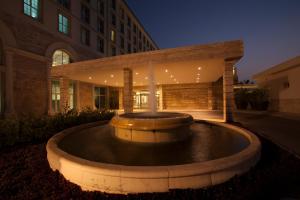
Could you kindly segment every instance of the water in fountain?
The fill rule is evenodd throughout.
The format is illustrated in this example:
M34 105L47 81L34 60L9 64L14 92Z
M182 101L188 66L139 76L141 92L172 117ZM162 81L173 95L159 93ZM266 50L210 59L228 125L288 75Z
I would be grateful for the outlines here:
M154 68L151 62L149 64L149 78L148 76L149 83L148 87L149 91L149 105L150 111L153 115L156 114L157 110L156 93L156 88L154 72Z

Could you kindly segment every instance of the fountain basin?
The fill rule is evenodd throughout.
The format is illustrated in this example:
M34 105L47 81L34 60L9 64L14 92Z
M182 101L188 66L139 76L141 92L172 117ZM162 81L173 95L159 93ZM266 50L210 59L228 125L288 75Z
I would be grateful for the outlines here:
M142 113L134 113L124 114L116 116L112 119L110 123L115 129L115 136L120 139L129 141L133 142L154 143L176 142L177 141L183 140L190 136L189 126L193 123L193 117L188 114L167 112L163 112L151 113L144 112Z
M229 144L229 147L237 145L238 149L224 153L228 145L224 147L219 143L206 146L199 153L201 158L192 160L187 160L180 161L180 155L171 149L166 155L173 158L176 163L168 162L148 163L144 163L143 158L148 156L143 153L133 156L129 156L125 161L121 160L124 156L122 153L120 157L117 156L118 152L115 148L108 148L111 150L105 153L105 158L94 158L90 157L91 152L95 151L94 141L99 147L94 156L96 156L104 150L101 146L110 145L114 142L117 142L115 147L121 146L121 153L127 150L122 145L129 145L120 140L116 140L112 138L104 143L99 143L104 139L98 136L105 135L99 132L106 130L107 125L102 122L97 122L67 129L52 137L47 144L47 156L50 166L53 170L57 170L68 180L80 186L83 190L122 194L135 193L166 192L172 189L179 189L198 188L210 186L222 183L234 176L244 173L258 162L260 155L260 144L259 140L255 135L248 131L230 124L210 122L206 122L205 129L211 126L224 129L224 133L208 133L208 137L213 136L212 140L231 141L236 141ZM176 143L175 146L179 153L186 150L184 145L180 145ZM240 145L236 137L241 138L248 143L239 147ZM202 144L195 143L195 147L202 146ZM155 157L159 157L158 153L154 152ZM96 134L98 126L100 131ZM155 146L159 148L162 144ZM196 128L199 123L195 123ZM199 142L205 138L200 138ZM77 140L82 137L81 141ZM131 142L128 147L132 146ZM129 152L124 153L131 155ZM91 144L87 146L83 144ZM85 139L90 137L90 140Z

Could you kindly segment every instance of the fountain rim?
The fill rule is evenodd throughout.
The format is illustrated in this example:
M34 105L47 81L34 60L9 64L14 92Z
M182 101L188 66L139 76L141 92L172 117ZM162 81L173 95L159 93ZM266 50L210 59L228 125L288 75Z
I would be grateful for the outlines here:
M134 191L127 191L119 190L115 191L103 189L94 188L82 183L82 180L72 177L73 175L66 175L65 168L67 166L89 172L90 173L100 174L104 176L124 178L127 179L158 179L162 178L167 179L186 178L196 176L204 176L208 175L210 178L210 182L200 187L215 185L224 182L235 175L245 172L251 167L256 164L260 157L261 144L258 138L251 132L243 128L235 126L231 124L201 120L206 123L224 127L233 130L237 133L242 135L249 140L249 144L246 148L235 154L229 156L203 162L198 162L178 165L160 166L131 166L97 162L88 160L69 154L58 147L58 144L64 137L77 131L83 130L87 128L92 128L97 126L106 124L109 121L103 122L99 122L82 125L64 130L52 137L46 145L48 161L52 169L60 171L64 176L72 182L78 184L85 190L99 191L111 193L117 193L121 194L134 193ZM185 183L181 183L184 185L175 188L181 189L190 188L185 185L191 185L190 180Z
M158 116L157 118L153 118L139 117L141 115L145 114L149 114L149 116L151 116L151 112L141 112L137 113L133 113L123 114L113 117L111 121L110 120L110 125L111 125L117 128L148 131L155 130L160 130L173 129L184 126L188 126L192 124L194 121L192 116L188 114L184 113L172 112L157 112ZM160 114L166 115L163 117L159 117L159 113ZM125 116L127 115L133 115L133 117ZM167 115L169 117L164 117Z

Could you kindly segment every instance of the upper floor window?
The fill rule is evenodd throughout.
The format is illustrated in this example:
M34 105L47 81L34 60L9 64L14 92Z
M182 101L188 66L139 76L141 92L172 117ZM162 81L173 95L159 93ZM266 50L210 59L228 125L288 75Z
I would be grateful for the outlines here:
M136 33L137 31L137 27L135 23L133 27L133 32Z
M102 53L104 53L104 39L103 39L99 37L97 37L97 50Z
M90 22L90 11L88 7L83 4L81 4L81 19L85 22L89 24Z
M4 63L4 51L2 41L0 38L0 65L3 65Z
M113 45L111 48L111 54L112 56L116 56L116 49Z
M110 36L111 40L111 41L115 41L116 35L115 36L115 31L113 30L111 30L111 38Z
M120 38L120 45L123 50L125 47L125 41L123 37L121 35Z
M60 13L58 16L58 28L59 32L64 33L64 34L69 35L70 33L70 22L68 18L62 14Z
M98 19L97 27L97 31L103 34L104 34L104 21L102 19L98 18L97 21Z
M120 22L120 32L124 34L125 32L125 26L123 22Z
M53 55L52 62L52 66L62 65L65 64L69 64L71 62L70 55L66 52L62 50L56 50Z
M70 0L57 0L57 2L65 8L68 9L70 9Z
M120 8L120 13L121 19L123 19L124 21L125 16L125 12L123 8Z
M24 14L29 16L35 19L39 19L40 17L40 0L23 0L23 2Z
M116 7L116 0L111 0L111 5L113 10L114 9L115 11Z
M111 17L111 21L112 25L116 25L116 18L115 14L112 14Z
M86 45L90 45L90 34L89 30L85 29L87 28L81 27L81 43Z
M104 1L102 0L97 0L97 9L98 13L102 16L104 16Z
M127 16L127 24L130 28L131 26L131 20L129 16Z

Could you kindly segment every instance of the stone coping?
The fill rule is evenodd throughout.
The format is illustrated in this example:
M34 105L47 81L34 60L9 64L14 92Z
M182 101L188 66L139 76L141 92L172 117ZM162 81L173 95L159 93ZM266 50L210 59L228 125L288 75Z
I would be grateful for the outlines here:
M104 124L108 122L96 122L75 127L64 130L52 137L48 142L46 147L47 151L47 158L52 170L57 170L68 180L80 186L84 190L123 194L137 193L167 192L171 189L189 189L206 187L222 183L237 175L241 174L247 171L256 164L260 157L260 151L261 145L259 139L252 133L247 130L230 124L213 122L205 122L231 129L247 138L250 143L248 147L236 154L222 158L204 162L198 162L189 164L165 166L128 166L95 162L83 159L69 154L63 151L58 147L58 143L66 136L75 132L88 128L95 127Z
M147 119L147 113L136 113L124 114L117 116L113 117L113 118L110 123L113 126L119 128L135 130L141 130L145 131L150 130L148 131L155 130L161 130L172 129L183 126L187 126L193 123L193 118L191 115L182 113L168 112L159 112L157 113L158 117L154 117L149 114L149 116ZM158 116L161 115L161 117Z

